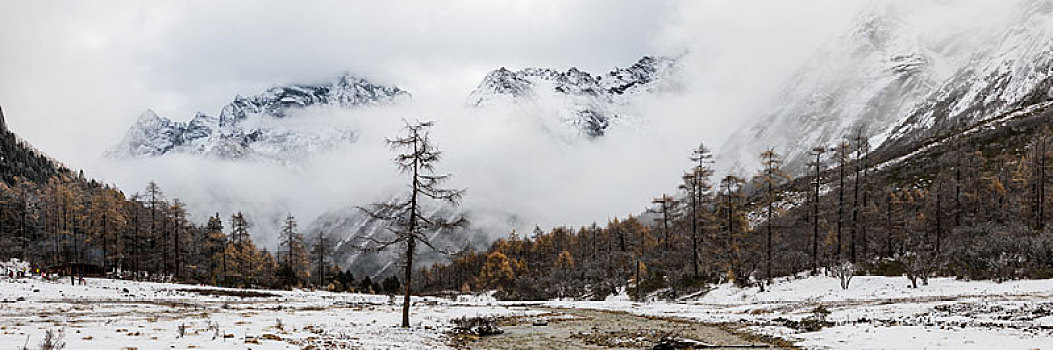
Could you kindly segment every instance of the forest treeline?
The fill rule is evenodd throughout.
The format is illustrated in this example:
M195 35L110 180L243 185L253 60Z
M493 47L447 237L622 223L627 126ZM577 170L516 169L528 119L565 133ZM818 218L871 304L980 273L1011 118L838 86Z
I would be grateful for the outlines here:
M225 217L218 213L208 218L206 225L196 225L188 220L185 205L178 199L168 200L158 185L152 182L142 191L127 197L116 188L77 176L53 176L40 185L17 176L14 185L0 184L0 260L18 258L53 274L72 277L88 274L132 279L210 284L220 286L273 288L316 287L340 291L396 293L401 285L397 277L375 282L368 278L358 279L331 262L331 246L326 236L320 236L313 242L306 242L291 214L285 219L280 232L272 233L279 239L279 249L275 253L254 244L248 219L241 212Z
M703 146L686 155L682 184L669 194L657 196L647 213L581 228L557 227L546 232L538 228L526 236L513 232L484 251L466 249L454 255L451 261L420 269L420 285L430 292L498 290L498 296L507 299L546 299L558 297L602 298L621 290L633 297L675 297L700 290L708 283L732 282L763 289L776 277L808 272L815 274L869 274L907 277L911 286L925 285L930 276L952 276L969 279L1053 278L1053 233L1050 228L1050 184L1053 136L1045 123L1023 122L1011 127L946 135L918 150L894 157L876 158L870 151L862 129L856 136L834 144L814 147L807 174L792 179L785 174L780 155L773 149L758 155L758 171L750 176L730 175L714 180L712 154Z
M715 177L713 156L704 145L684 153L685 169L676 175L682 184L655 198L646 213L579 228L559 227L522 234L514 231L479 252L468 247L452 255L448 262L411 269L414 289L432 293L496 290L505 299L545 299L557 297L602 298L620 291L635 297L674 297L698 291L711 283L729 282L764 288L776 277L810 273L903 275L916 287L933 275L977 279L1053 278L1053 233L1049 229L1050 185L1053 134L1040 117L997 128L978 128L941 136L911 150L872 153L863 133L833 145L817 145L804 175L789 177L777 149L758 154L756 174ZM291 213L276 234L279 244L276 253L256 246L248 219L240 213L214 214L202 226L189 221L184 203L166 196L155 182L130 196L115 187L85 178L38 152L0 126L0 259L18 258L49 271L75 276L93 268L115 277L189 282L228 286L284 288L310 286L338 291L409 293L397 276L378 281L344 272L331 260L332 244L324 234L306 240ZM421 240L424 232L415 227L406 235L391 243ZM460 196L461 190L433 190L435 195ZM436 182L446 177L426 175L425 180Z
M341 291L397 293L402 285L396 277L373 282L368 276L360 279L332 264L330 243L324 235L308 243L298 230L295 217L289 214L279 232L265 233L278 237L279 249L273 253L259 247L253 242L249 221L242 213L214 214L202 226L188 220L186 207L179 199L166 197L159 185L151 181L142 191L129 195L114 186L86 178L82 172L74 172L41 153L7 129L0 111L0 255L0 260L19 259L32 264L34 273L38 270L71 278L85 274L159 281L175 281L226 286L283 288L312 286Z

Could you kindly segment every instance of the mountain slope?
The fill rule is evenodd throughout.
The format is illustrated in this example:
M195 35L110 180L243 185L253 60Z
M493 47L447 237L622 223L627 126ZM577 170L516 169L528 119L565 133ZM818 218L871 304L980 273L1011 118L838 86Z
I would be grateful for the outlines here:
M23 140L7 128L2 108L0 108L0 180L7 185L16 183L16 178L21 178L31 182L43 183L53 176L66 175L72 175L71 171L63 165L45 155Z
M358 276L385 277L398 273L399 259L404 247L395 246L383 251L375 251L375 241L383 241L392 239L394 234L388 230L385 222L370 217L357 207L347 206L325 213L312 222L304 232L309 241L316 241L319 234L325 234L333 244L333 261ZM490 232L474 222L471 227L435 231L425 233L431 245L450 253L466 248L481 250L490 242ZM481 213L471 213L445 205L440 205L433 202L422 202L423 209L430 216L436 216L448 219L459 216L466 217L471 221L472 216ZM436 252L424 247L419 247L419 255L414 259L417 266L425 266L445 261L446 255L441 252ZM486 214L492 217L499 214Z
M351 108L392 104L411 95L398 87L378 85L352 75L344 75L330 84L299 84L273 87L258 95L247 97L238 96L223 108L219 116L215 117L200 112L189 122L178 122L159 116L151 110L145 111L129 129L120 143L111 152L111 156L150 157L173 153L212 155L225 158L261 157L286 161L352 142L355 138L354 130L335 128L296 128L284 119L294 119L296 113L308 107L329 107Z
M999 37L988 49L980 52L965 67L959 71L930 96L914 108L905 121L894 129L883 149L883 153L913 148L922 141L950 132L955 129L971 126L983 120L1045 102L1053 99L1053 1L1027 1L1021 9L1016 24Z
M721 148L721 163L752 166L760 152L772 147L786 158L787 169L799 175L807 163L809 151L817 145L831 146L843 139L850 138L861 132L869 138L872 144L880 144L890 129L901 123L909 111L938 87L946 77L964 63L972 51L968 41L970 32L927 32L915 27L916 19L911 17L909 5L880 3L866 8L856 19L848 32L835 38L820 48L794 75L768 110L740 129Z

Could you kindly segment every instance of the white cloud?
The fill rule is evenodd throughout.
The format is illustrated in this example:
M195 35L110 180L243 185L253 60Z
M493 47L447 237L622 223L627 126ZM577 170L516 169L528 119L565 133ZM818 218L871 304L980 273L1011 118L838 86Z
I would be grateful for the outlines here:
M583 224L640 211L652 197L674 189L689 152L701 141L715 147L769 98L816 47L844 29L861 2L844 1L448 1L354 2L322 0L300 1L228 1L39 3L10 1L0 5L0 100L11 127L53 156L134 193L152 178L196 208L198 221L211 212L248 208L280 214L292 210L305 220L339 205L362 204L379 199L381 190L397 184L382 137L395 135L401 117L441 120L434 135L449 157L443 167L456 175L453 185L469 186L468 206L502 206L544 225ZM250 95L276 84L322 80L344 71L362 74L378 82L399 85L414 94L414 101L405 107L336 113L362 128L364 137L343 152L321 156L298 170L270 164L227 163L178 157L118 163L99 159L106 149L117 142L137 115L148 107L171 119L186 120L198 111L214 114L236 94ZM575 66L599 73L649 54L679 55L685 53L685 93L657 98L636 106L648 122L644 130L614 134L595 142L566 143L552 138L525 112L461 110L464 98L486 72L497 67L543 66L564 69Z

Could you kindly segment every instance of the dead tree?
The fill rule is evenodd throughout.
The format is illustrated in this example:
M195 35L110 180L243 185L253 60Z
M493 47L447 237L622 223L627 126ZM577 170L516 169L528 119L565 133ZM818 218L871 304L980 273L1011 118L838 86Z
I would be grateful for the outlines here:
M819 230L819 211L820 195L821 179L822 161L821 156L826 150L825 146L820 145L812 149L811 153L815 158L814 162L811 164L814 168L815 173L814 178L814 189L812 201L813 207L813 226L812 249L812 257L811 262L813 275L818 273L818 252Z
M393 150L405 152L397 155L394 160L401 173L408 175L409 185L408 197L381 203L374 204L369 208L359 207L363 212L375 219L387 222L387 228L396 236L389 240L371 240L377 245L374 249L383 250L395 244L404 245L405 270L402 327L409 328L409 314L412 291L413 258L417 250L417 243L422 244L436 251L443 251L433 246L425 233L466 226L468 222L464 217L445 218L429 215L422 210L422 202L429 199L452 205L457 205L466 191L462 189L447 189L440 186L451 178L449 174L435 174L435 165L440 159L441 153L429 138L429 131L434 122L405 123L405 135L394 139L388 139L387 143Z
M317 260L316 261L318 270L319 282L319 286L324 288L325 284L325 280L326 262L330 254L330 249L328 240L323 232L320 232L318 236L318 240L314 247L313 252Z
M838 203L836 231L835 254L835 260L841 260L843 241L843 230L844 204L845 169L847 162L848 155L850 144L843 140L835 149L838 162L839 179L838 192Z
M675 219L673 211L675 210L678 202L671 196L665 194L652 200L652 203L657 206L647 211L660 215L653 220L661 225L662 232L664 250L667 252L671 251L670 246L670 242L669 223Z

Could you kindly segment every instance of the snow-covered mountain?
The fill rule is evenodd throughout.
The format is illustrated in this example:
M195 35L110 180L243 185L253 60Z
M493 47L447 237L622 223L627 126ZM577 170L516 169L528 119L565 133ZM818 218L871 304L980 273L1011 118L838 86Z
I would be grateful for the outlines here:
M210 155L226 158L258 157L285 161L352 142L355 138L355 131L341 128L323 127L304 128L288 122L300 109L325 106L347 108L391 104L411 95L398 87L374 84L362 78L347 74L330 83L316 84L298 84L273 87L258 95L248 97L238 96L222 109L218 117L199 112L194 118L187 122L173 121L147 109L129 129L120 143L109 153L113 156L150 157L173 153Z
M924 140L988 119L1053 100L1053 1L1043 0L1030 0L1023 2L1011 27L1001 34L985 49L977 53L967 64L912 110L904 121L893 130L885 147L889 149L909 148Z
M785 157L788 170L798 174L807 165L809 151L819 145L831 146L846 138L854 138L860 131L870 140L872 147L880 144L891 129L902 122L910 111L940 86L941 82L967 62L973 51L974 32L957 30L927 31L919 28L910 4L877 2L867 7L857 17L847 32L826 43L794 74L767 110L742 127L728 139L718 153L719 161L729 167L736 165L752 168L762 150L773 148Z
M502 67L489 73L467 99L467 105L474 107L514 104L527 104L551 108L560 122L589 137L603 136L609 127L629 117L624 107L637 95L664 91L676 88L677 59L646 56L629 67L614 69L598 76L573 67L563 72L548 68L527 68L515 71Z
M393 246L383 251L375 251L377 241L386 241L394 238L394 234L387 228L386 223L369 216L359 208L349 205L325 213L311 223L304 232L309 241L317 241L319 234L325 234L333 249L333 261L343 267L348 268L357 276L385 277L399 272L399 258L405 246ZM493 233L487 229L499 229L486 226L485 222L492 222L496 217L507 222L505 229L514 225L514 218L508 214L472 212L433 202L421 202L424 210L429 217L440 217L451 220L455 217L465 217L472 223L469 227L427 232L431 245L444 251L440 253L422 246L414 264L424 266L443 261L448 257L443 253L452 253L468 248L475 250L484 250L490 242Z

